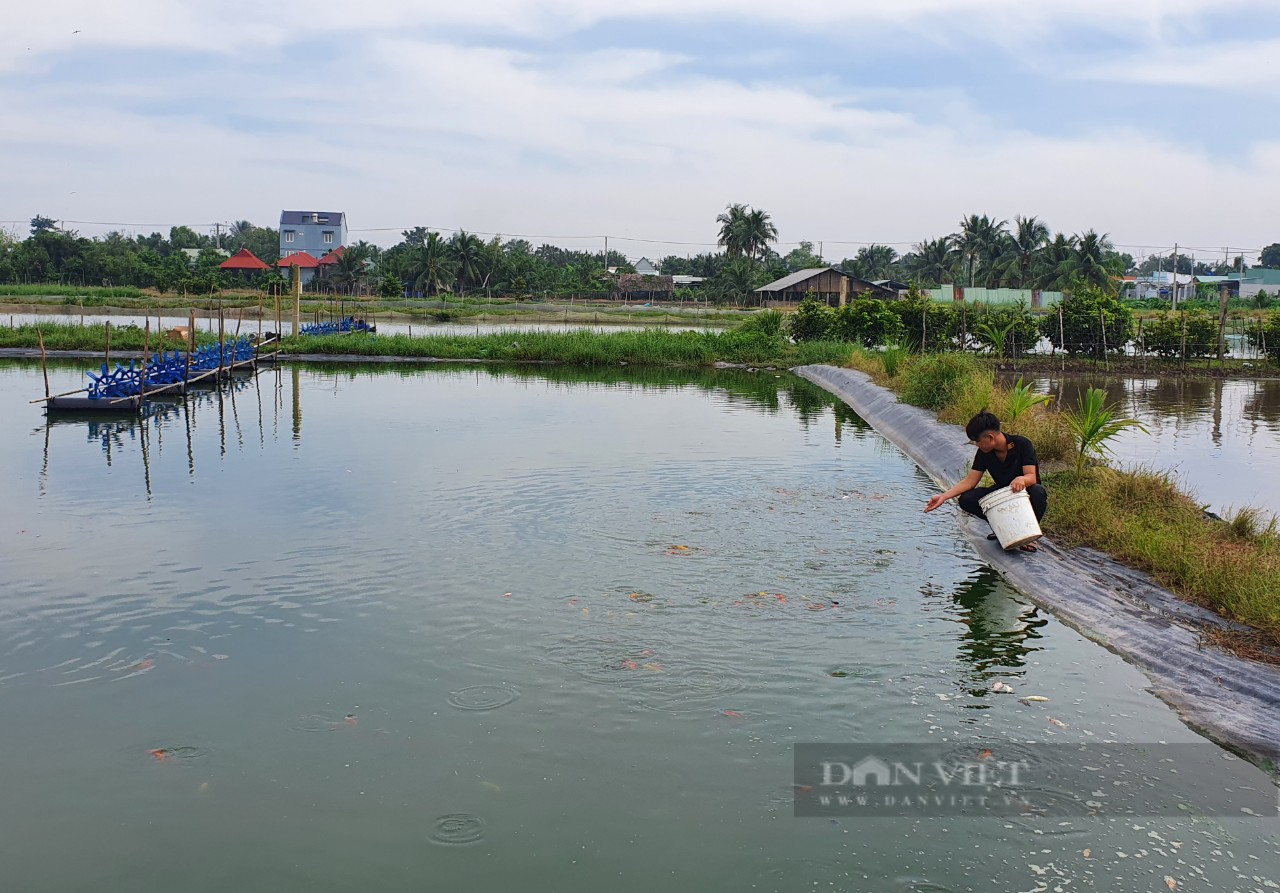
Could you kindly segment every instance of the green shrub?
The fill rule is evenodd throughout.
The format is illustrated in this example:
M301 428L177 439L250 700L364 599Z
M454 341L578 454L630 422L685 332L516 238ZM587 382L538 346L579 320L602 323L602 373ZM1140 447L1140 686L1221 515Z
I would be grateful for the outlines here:
M1080 285L1064 296L1060 306L1062 314L1061 327L1058 314L1049 314L1041 320L1040 331L1058 349L1073 355L1101 355L1104 343L1107 353L1121 353L1133 335L1133 321L1132 310L1117 299L1094 286Z
M883 301L875 299L855 298L843 307L836 308L829 335L832 339L847 341L871 347L898 341L903 336L900 319Z
M914 288L901 300L888 302L887 306L898 316L905 344L918 352L925 353L932 351L954 349L959 342L960 330L960 314L954 305L935 302Z
M833 310L828 304L811 299L805 299L794 314L789 317L787 328L792 339L797 342L815 341L828 339L833 319Z
M975 307L968 320L972 336L982 345L990 349L993 355L1000 357L1017 357L1035 346L1039 338L1039 331L1036 320L1024 302L1015 304Z
M764 309L755 312L745 320L737 329L741 332L759 334L772 338L781 338L785 316L782 312L772 309Z
M1181 311L1165 313L1157 317L1143 321L1141 329L1143 346L1147 352L1171 358L1182 356L1184 324L1186 357L1191 358L1202 358L1216 354L1218 335L1217 322L1204 311L1195 310L1188 312Z
M1249 342L1255 349L1262 350L1265 346L1265 354L1273 360L1280 360L1280 311L1272 311L1264 317L1259 318L1248 327L1247 332Z
M970 416L983 409L990 401L994 386L992 372L973 356L965 353L944 353L940 354L927 354L911 362L902 373L903 384L899 395L904 402L936 411L951 406L957 414ZM981 404L970 412L975 403Z

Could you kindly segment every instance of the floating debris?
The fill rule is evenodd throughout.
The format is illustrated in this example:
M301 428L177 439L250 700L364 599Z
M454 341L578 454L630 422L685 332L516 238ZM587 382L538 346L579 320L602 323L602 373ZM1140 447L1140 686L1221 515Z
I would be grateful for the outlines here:
M1050 701L1050 698L1043 696L1032 695L1026 696L1018 699L1025 704L1041 703Z
M992 686L991 691L998 693L1012 693L1014 690L1012 686L1000 681L996 681Z

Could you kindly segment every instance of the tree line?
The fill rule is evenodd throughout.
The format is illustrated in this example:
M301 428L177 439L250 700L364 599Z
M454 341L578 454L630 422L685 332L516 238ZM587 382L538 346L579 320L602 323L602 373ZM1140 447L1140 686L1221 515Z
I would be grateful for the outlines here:
M1182 273L1222 274L1242 261L1208 264L1180 254L1175 258L1149 258L1138 266L1131 255L1117 251L1107 234L1089 230L1076 234L1054 233L1040 218L1016 216L1012 224L980 214L965 215L953 233L921 241L903 256L889 245L870 244L838 262L828 261L806 240L783 255L774 249L778 231L769 212L734 202L716 217L718 250L689 257L670 255L656 262L662 274L701 278L699 294L711 300L741 302L764 284L803 269L833 266L866 280L896 280L925 288L954 283L973 286L1066 290L1083 284L1114 291L1117 275L1147 273L1172 266ZM420 226L402 232L400 241L386 250L362 240L344 247L343 257L313 288L437 297L445 295L528 296L611 293L615 288L614 273L636 271L621 252L584 251L460 231L447 236ZM236 284L238 277L218 270L224 254L246 247L270 266L279 258L279 231L240 220L218 235L201 234L184 225L143 236L112 232L90 239L37 215L25 240L0 231L0 282L110 285L201 292ZM1280 267L1279 242L1263 250L1262 265ZM284 282L274 271L255 278L254 285L269 287ZM183 249L197 249L194 261Z

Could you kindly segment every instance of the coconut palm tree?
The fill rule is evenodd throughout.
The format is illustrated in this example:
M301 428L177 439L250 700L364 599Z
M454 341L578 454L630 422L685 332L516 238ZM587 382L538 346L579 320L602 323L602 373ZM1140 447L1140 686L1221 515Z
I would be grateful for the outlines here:
M769 243L777 241L778 233L776 226L772 223L768 212L758 209L753 209L747 214L745 232L747 255L752 258L763 258L769 247Z
M1034 216L1029 217L1015 216L1015 232L1008 238L1005 251L998 260L996 272L999 282L1017 288L1025 288L1031 280L1037 253L1042 250L1049 241L1050 235L1047 225Z
M1074 259L1076 251L1076 237L1059 233L1036 254L1033 264L1031 280L1032 287L1050 290L1061 290L1070 284L1073 275Z
M228 232L230 243L237 250L247 247L249 238L255 228L253 224L246 220L239 220L232 223Z
M1007 221L994 221L987 214L979 215L974 214L962 219L959 232L950 237L964 262L969 287L976 285L976 274L980 268L989 267L994 259L1001 253L1007 233Z
M736 203L728 205L725 211L717 216L716 221L720 226L718 237L718 244L724 248L726 254L730 257L746 256L747 252L746 220L748 213L746 205L741 203Z
M769 213L763 210L750 209L743 203L733 203L715 219L720 226L717 243L724 247L728 257L762 258L766 254L770 242L776 242L778 235L777 228L771 221Z
M428 295L433 295L443 289L443 283L451 280L453 275L452 267L449 261L447 245L438 232L427 232L421 243L413 247L402 272L405 278L411 280L415 291L423 291Z
M895 272L894 268L898 260L898 254L893 248L883 245L872 244L859 249L855 260L856 268L861 271L858 275L871 280L880 280L892 278Z
M485 244L479 237L460 230L447 242L448 255L453 265L453 269L459 289L459 295L465 295L465 285L481 280L483 274Z
M934 286L948 282L953 278L959 259L958 253L949 237L941 237L917 243L912 253L903 258L903 265L912 280Z
M1070 265L1072 275L1075 280L1094 285L1109 293L1114 293L1116 288L1115 277L1124 270L1118 270L1113 244L1109 239L1109 234L1098 234L1093 230L1089 230L1075 237L1075 249Z
M346 247L338 257L327 277L334 286L349 289L352 293L356 292L365 274L368 257L363 250L352 247Z

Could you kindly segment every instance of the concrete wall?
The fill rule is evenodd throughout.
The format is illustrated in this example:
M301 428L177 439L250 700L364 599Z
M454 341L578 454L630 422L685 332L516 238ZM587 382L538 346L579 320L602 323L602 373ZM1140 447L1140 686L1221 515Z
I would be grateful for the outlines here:
M962 287L965 302L1011 305L1023 302L1030 308L1054 306L1062 300L1062 293L1055 291L1037 291L1030 289L1010 289L1002 288L992 289L977 287ZM955 286L945 285L927 291L933 301L944 303L952 303L955 299ZM1039 301L1034 300L1038 293Z

